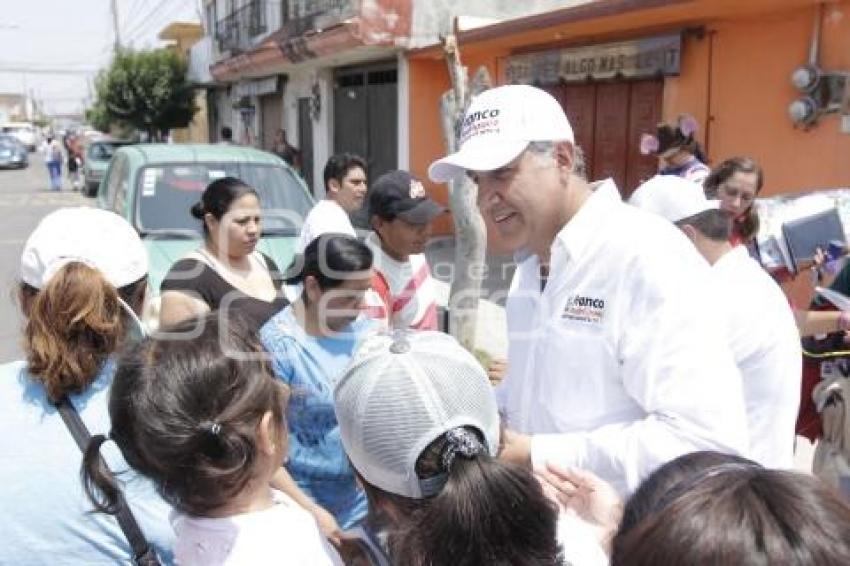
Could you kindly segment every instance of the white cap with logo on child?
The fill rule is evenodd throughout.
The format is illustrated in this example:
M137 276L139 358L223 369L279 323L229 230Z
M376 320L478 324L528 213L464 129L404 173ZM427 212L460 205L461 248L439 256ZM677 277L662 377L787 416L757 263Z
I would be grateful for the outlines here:
M365 341L336 387L334 394L335 407L342 443L354 467L367 482L386 492L417 499L433 495L441 489L452 460L459 453L469 457L484 452L495 457L499 446L500 421L492 387L480 363L450 336L440 332L413 332L397 331L393 336L378 334ZM445 469L438 477L420 478L416 471L417 461L429 445L444 436L447 440L442 459Z

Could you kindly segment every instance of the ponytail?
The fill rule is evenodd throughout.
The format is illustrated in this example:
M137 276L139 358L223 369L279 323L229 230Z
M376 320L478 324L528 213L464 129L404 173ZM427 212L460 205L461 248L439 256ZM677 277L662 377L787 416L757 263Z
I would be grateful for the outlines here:
M74 262L63 266L50 280L44 288L35 293L29 304L24 346L30 374L44 385L49 399L54 402L66 395L84 390L93 380L108 356L115 351L124 332L124 324L118 291L104 279L100 272L82 263Z
M394 563L416 566L503 564L537 566L562 564L563 558L557 539L557 509L545 496L539 484L527 469L497 460L484 452L471 457L458 455L451 464L446 483L442 490L405 518L391 544Z
M99 434L92 437L85 451L81 471L81 477L85 492L93 505L96 511L112 514L117 513L121 491L113 475L106 466L100 454L101 447L108 439L103 435Z

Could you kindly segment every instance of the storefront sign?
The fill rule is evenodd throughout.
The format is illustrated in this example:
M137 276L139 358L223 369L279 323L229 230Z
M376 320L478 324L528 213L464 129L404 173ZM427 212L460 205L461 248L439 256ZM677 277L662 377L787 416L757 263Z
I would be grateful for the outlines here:
M631 78L642 78L660 75L674 75L680 73L681 35L660 36L629 41L575 48L552 50L505 58L505 83L539 84L543 85L564 82L576 82L590 79Z
M277 92L278 88L278 77L276 76L261 79L238 83L237 86L237 95L241 97L246 96L259 96L267 94L273 94Z

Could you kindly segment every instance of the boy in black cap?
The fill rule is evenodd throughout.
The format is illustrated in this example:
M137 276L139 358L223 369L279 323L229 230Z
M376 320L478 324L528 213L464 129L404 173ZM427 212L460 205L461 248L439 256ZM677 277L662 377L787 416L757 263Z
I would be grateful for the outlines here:
M435 288L428 263L423 252L430 236L432 219L447 210L428 197L422 184L405 171L395 170L382 175L374 182L369 192L369 211L374 232L367 237L366 243L375 255L373 287L380 300L372 300L368 310L371 317L385 320L389 329L410 328L420 330L437 330L437 325Z

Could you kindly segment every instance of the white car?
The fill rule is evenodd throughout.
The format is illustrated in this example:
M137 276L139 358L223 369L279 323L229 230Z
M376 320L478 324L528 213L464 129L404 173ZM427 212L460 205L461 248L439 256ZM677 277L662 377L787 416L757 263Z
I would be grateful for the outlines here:
M0 125L0 133L6 133L16 137L26 146L29 151L35 151L39 141L36 129L33 124L26 122L9 122Z

